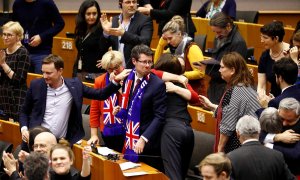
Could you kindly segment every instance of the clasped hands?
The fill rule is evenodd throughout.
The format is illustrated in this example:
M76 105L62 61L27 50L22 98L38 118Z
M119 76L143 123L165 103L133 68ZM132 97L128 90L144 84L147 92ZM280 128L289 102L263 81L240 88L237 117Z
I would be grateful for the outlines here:
M122 26L120 20L119 21L119 27L115 28L112 28L112 18L111 16L109 20L108 21L107 15L104 13L103 13L100 18L100 21L103 29L106 34L116 36L121 36L125 33L125 29Z
M258 100L260 104L263 108L267 108L268 107L268 103L273 99L274 99L274 98L273 94L269 93L269 95L266 95L265 91L263 90L261 91L259 91L258 94Z

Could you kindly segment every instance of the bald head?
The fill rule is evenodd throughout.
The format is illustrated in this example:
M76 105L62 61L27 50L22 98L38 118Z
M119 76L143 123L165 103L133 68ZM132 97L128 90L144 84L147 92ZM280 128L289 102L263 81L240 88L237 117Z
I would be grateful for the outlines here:
M35 152L38 152L47 155L49 158L51 147L57 144L57 142L56 138L52 133L48 132L42 132L35 137L34 142L34 148L33 148Z

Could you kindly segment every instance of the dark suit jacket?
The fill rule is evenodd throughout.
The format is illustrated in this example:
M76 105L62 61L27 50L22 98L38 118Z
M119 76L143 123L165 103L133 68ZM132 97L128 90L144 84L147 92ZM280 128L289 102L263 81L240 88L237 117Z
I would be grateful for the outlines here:
M278 96L273 99L268 103L268 107L273 107L278 108L279 106L280 101L285 98L294 98L300 102L300 84L296 84L296 85L291 86L286 89ZM256 113L258 116L259 118L264 108L261 108L257 110Z
M143 153L148 154L150 150L151 155L152 154L151 150L155 149L158 150L160 146L160 139L162 128L165 122L165 116L167 108L167 104L166 103L167 99L166 92L166 88L164 82L155 75L151 73L150 75L150 79L144 93L142 101L141 113L140 126L140 136L143 136L148 139L148 144L147 142ZM131 92L132 90L134 88L131 88Z
M151 40L152 40L153 28L153 24L151 18L142 14L138 12L136 12L131 20L130 24L127 31L125 31L124 35L121 37L120 42L125 44L124 45L124 55L126 64L126 68L132 69L134 67L130 57L131 57L131 51L133 47L140 44L144 44L150 46ZM118 50L119 42L119 41L118 36L108 36L111 41L112 49L114 50ZM112 27L115 28L119 27L119 15L114 17L113 18L112 23Z
M281 153L263 146L257 141L252 141L244 144L239 148L229 153L228 156L231 161L233 169L232 175L233 179L242 180L267 180L265 179L272 180L284 180L295 179L295 178L288 169L288 168Z
M296 84L298 85L294 85L289 87L283 91L280 95L273 99L268 103L268 107L273 107L278 108L279 106L280 101L285 98L290 98L288 97L294 98L300 102L300 84Z
M166 23L171 20L172 17L176 15L180 15L184 20L184 21L186 28L186 32L190 35L194 34L196 31L196 29L191 17L190 11L191 11L192 0L164 0L164 5L159 8L161 9L152 9L150 12L150 16L154 19L159 23L158 32L159 36L160 35L162 34L162 30Z
M82 119L81 110L83 101L83 97L91 99L105 100L113 93L117 91L121 87L110 83L106 88L102 89L96 89L90 88L86 86L77 78L71 79L63 79L70 92L73 98L72 106L68 122L68 126L66 138L72 144L73 144L80 140L85 135L82 123ZM28 128L32 128L39 125L43 122L46 106L47 89L47 85L42 77L41 79L32 80L29 88L26 95L25 101L22 107L20 115L20 127L27 126Z

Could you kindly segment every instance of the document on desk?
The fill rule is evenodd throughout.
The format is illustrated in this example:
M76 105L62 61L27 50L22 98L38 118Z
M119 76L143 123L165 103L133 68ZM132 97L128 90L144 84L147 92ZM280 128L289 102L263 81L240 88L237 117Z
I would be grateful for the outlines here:
M106 147L97 147L98 152L100 155L107 156L109 154L118 154L116 152L111 149L110 149Z
M126 177L137 176L144 175L148 174L144 171L140 171L136 172L123 172L123 175Z
M141 164L130 162L126 162L118 164L120 165L120 168L123 172L123 174L125 177L136 176L145 175L148 173L144 171L139 171L129 170L129 172L124 172L125 171L129 169L134 169L132 168L140 167L141 165Z
M141 164L130 162L123 162L125 163L121 163L119 164L122 171L130 169L137 167L140 167L141 165Z

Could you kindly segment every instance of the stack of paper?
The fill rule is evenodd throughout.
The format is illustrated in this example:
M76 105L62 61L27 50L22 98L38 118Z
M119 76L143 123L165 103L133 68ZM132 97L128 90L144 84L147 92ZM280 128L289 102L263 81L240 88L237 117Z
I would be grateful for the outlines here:
M106 147L97 147L98 152L100 155L107 156L109 154L118 154L116 152L111 149L110 149Z
M142 165L140 164L139 164L131 162L123 162L125 163L121 163L119 164L122 171L129 169L136 168L134 167L139 167Z

